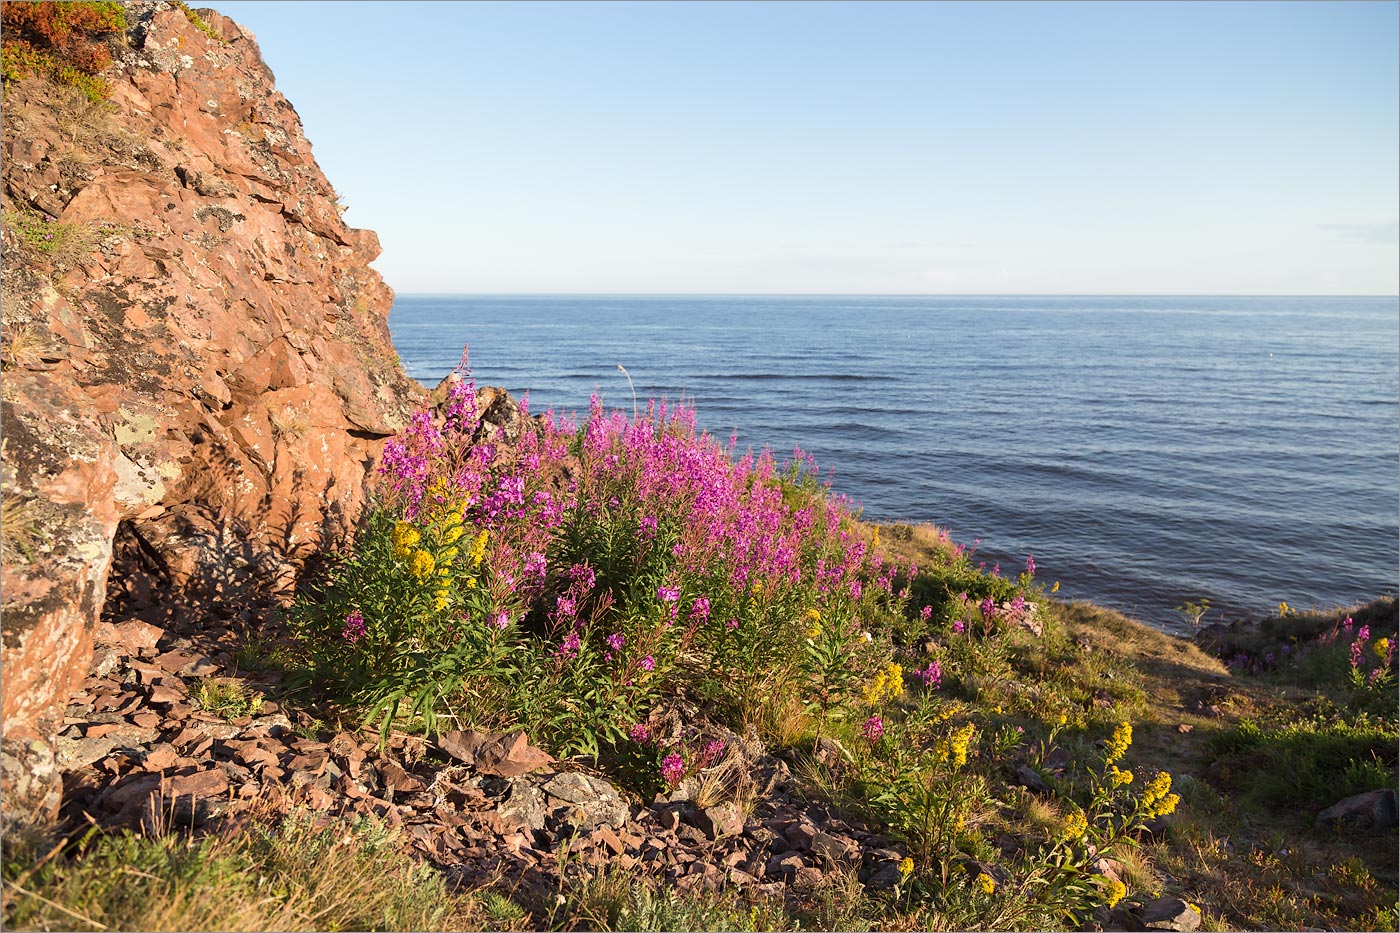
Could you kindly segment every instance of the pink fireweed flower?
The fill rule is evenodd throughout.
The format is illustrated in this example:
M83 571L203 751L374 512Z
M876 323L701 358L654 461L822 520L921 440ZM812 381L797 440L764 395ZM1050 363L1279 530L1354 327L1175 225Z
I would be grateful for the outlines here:
M965 630L965 624L960 620L954 620L952 627L955 634L962 634Z
M680 597L680 592L678 587L663 587L658 588L657 594L657 598L663 602L669 603L673 603L678 601Z
M861 729L861 736L869 741L873 743L877 741L882 737L884 730L884 726L882 718L878 715L872 715L864 724Z
M359 610L354 610L346 616L342 634L343 640L353 646L365 636L365 625L363 617Z
M590 590L594 587L596 580L595 572L587 563L575 564L571 566L568 572L569 577L574 581L580 584L583 590Z
M930 619L932 612L932 606L926 605L921 608L919 615L921 619L926 622Z
M649 655L642 660L641 665L642 668L647 671L653 671L655 667L655 662L653 656Z
M736 618L731 618L726 624L726 628L731 630L739 628L739 620Z
M715 761L722 755L725 749L725 742L718 740L711 740L704 748L702 754L703 766L707 766Z
M644 724L638 723L633 725L629 731L629 738L633 741L639 743L645 743L649 741L650 737L650 733L648 727Z
M710 604L708 598L704 597L698 597L694 603L690 611L690 617L702 620L708 620L710 613Z
M1028 555L1026 562L1026 574L1033 577L1035 573L1036 567L1035 561L1033 555Z
M979 608L984 622L990 624L993 620L995 613L995 603L991 597L986 597L980 604Z
M993 576L1000 576L1000 566L999 562L994 565L992 571Z
M625 636L620 633L612 633L605 640L611 650L618 651L624 647L626 640Z
M565 660L570 660L578 654L581 646L580 639L578 633L571 631L562 641L556 652L557 656Z
M940 686L941 680L941 667L937 661L931 661L926 668L917 672L921 680L926 688L936 689Z
M500 630L505 630L510 624L511 620L509 614L506 612L502 611L495 617L494 622L495 627Z
M849 589L852 599L857 600L861 600L862 590L862 583L858 580L851 580Z
M661 767L661 775L668 785L673 786L679 783L685 771L685 764L681 755L673 752L664 758Z
M1357 633L1357 637L1350 647L1350 666L1354 669L1359 667L1362 654L1366 643L1369 639L1370 635L1369 625L1363 625Z

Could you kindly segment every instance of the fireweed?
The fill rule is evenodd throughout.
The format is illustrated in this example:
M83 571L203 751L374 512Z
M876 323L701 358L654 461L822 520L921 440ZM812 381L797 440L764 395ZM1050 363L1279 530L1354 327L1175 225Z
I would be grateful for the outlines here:
M606 412L595 395L586 422L577 427L551 413L526 420L520 438L507 447L479 420L472 381L460 378L440 412L419 411L382 454L380 490L354 546L295 607L292 621L311 647L312 671L387 733L391 727L437 729L441 720L485 727L523 726L558 753L588 752L625 742L661 692L684 681L738 724L754 723L766 698L793 694L824 710L854 701L860 682L889 660L891 625L904 618L909 583L918 568L892 566L864 538L844 497L830 496L801 450L781 469L769 452L739 455L696 428L693 410L653 401L639 417ZM812 656L814 627L823 648L820 661ZM854 673L848 683L835 673L837 664Z

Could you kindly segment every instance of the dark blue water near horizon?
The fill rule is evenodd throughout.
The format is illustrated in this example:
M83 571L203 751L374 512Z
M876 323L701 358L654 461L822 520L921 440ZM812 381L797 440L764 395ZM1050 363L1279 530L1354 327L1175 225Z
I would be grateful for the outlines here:
M796 445L809 452L870 519L936 523L1014 573L1033 552L1043 581L1061 581L1060 597L1092 599L1174 632L1186 631L1175 606L1209 597L1214 619L1262 615L1286 600L1292 607L1336 606L1396 591L1400 551L1400 305L1396 298L1019 296L401 296L389 317L395 345L410 375L431 387L454 368L466 343L477 383L529 394L531 411L585 412L595 389L609 406L632 410L629 372L641 400L664 396L694 403L700 425L724 440L736 430L740 447L771 447L781 460Z

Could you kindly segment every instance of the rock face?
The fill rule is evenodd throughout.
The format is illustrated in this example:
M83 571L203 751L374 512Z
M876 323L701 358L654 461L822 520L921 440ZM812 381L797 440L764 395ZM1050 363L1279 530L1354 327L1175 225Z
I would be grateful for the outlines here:
M125 3L130 30L114 52L109 104L91 104L79 94L32 77L6 91L3 142L4 271L3 280L3 710L7 777L25 771L29 743L55 734L62 705L83 680L92 656L92 633L109 593L156 624L217 596L226 604L288 586L306 554L346 533L358 515L371 465L385 437L399 429L422 392L401 370L386 327L392 292L368 265L380 252L375 234L347 227L292 107L277 90L250 34L217 12L199 11L210 33L165 2ZM40 788L26 798L49 800Z

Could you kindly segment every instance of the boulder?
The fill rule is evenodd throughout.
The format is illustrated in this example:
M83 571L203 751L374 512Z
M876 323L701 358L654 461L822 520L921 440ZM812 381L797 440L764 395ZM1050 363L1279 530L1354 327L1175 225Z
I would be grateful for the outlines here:
M1199 929L1202 919L1198 910L1192 905L1178 897L1160 897L1145 905L1138 917L1145 930L1180 931L1187 933Z
M1364 831L1385 830L1397 827L1397 795L1394 789L1384 788L1352 796L1342 800L1318 814L1314 825L1320 829L1343 827Z

